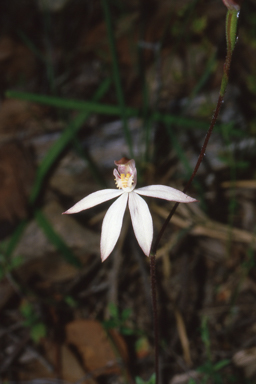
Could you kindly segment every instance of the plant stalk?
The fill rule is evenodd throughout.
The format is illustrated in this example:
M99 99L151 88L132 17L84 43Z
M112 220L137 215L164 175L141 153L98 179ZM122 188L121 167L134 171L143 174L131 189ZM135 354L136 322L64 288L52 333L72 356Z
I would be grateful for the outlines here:
M202 162L212 132L217 120L223 101L229 78L229 74L232 56L232 55L237 37L237 26L239 15L239 11L232 9L228 9L226 20L227 55L224 63L223 74L219 95L216 107L208 130L200 153L192 174L183 191L185 193L189 188ZM158 384L159 380L159 366L158 362L159 356L159 341L158 322L157 309L156 286L155 263L157 250L163 234L169 223L179 204L177 201L173 207L163 225L152 248L150 255L151 290L152 294L153 315L154 323L155 351L155 367L156 379L155 384Z
M154 331L155 351L155 372L156 376L155 380L155 384L159 384L159 358L158 360L159 354L159 334L158 321L157 306L157 302L156 281L156 271L155 254L150 253L150 268L151 290L152 300L153 322Z

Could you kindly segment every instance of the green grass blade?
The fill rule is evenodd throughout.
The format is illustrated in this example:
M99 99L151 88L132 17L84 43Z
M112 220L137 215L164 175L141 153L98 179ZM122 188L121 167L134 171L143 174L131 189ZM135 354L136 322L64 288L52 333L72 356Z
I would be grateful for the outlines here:
M188 179L192 171L190 164L186 155L179 143L175 134L172 129L171 125L170 124L166 124L167 133L170 139L172 146L174 149L180 161L184 166L186 170L187 176Z
M166 124L167 133L171 142L172 147L175 151L178 158L181 163L183 164L186 171L186 177L184 177L188 180L192 171L189 161L185 153L180 145L178 140L170 124ZM205 201L205 194L204 189L203 189L201 184L195 179L194 181L194 185L200 197L199 199L201 206L206 213L207 207L207 205Z
M5 96L34 102L55 107L69 109L86 110L87 112L105 115L120 116L120 108L117 106L102 104L95 102L87 102L76 100L69 100L56 97L26 93L15 91L8 91ZM209 125L208 122L201 121L196 119L173 115L160 113L161 112L154 112L148 117L154 121L168 124L172 123L185 129L195 129L207 130ZM216 131L220 132L224 129L232 133L232 137L245 137L246 133L241 130L235 128L232 122L228 124L216 124ZM141 113L137 108L126 107L126 117L140 117Z
M53 165L58 158L61 153L66 147L70 142L77 132L78 132L82 125L89 116L89 111L84 111L79 113L77 117L73 120L65 130L61 136L52 146L49 150L47 154L44 158L37 172L36 179L31 194L29 202L33 204L38 196L40 192L43 182L49 170ZM102 97L107 90L110 84L109 80L102 84L98 91L95 95L93 99L97 100Z
M28 220L22 220L17 227L14 232L10 240L4 245L6 246L5 253L7 258L11 257L11 256L17 245L23 232L25 229L28 222Z
M132 140L128 125L126 111L124 95L122 87L118 61L113 30L110 11L108 5L108 1L102 0L101 2L104 13L105 20L106 24L109 43L112 60L113 68L113 75L116 91L116 93L119 105L121 118L122 119L124 134L130 153L130 157L133 158Z
M31 40L22 30L18 30L17 33L20 38L27 47L33 54L35 56L40 60L45 63L46 62L46 58L44 54L42 54L42 53Z
M206 68L204 72L196 85L193 90L189 98L190 100L196 96L201 90L207 82L212 73L214 66L216 62L216 57L217 55L215 51L210 57L206 65Z
M35 217L38 224L44 232L47 237L56 248L62 255L65 260L70 264L78 268L80 268L82 265L80 261L73 253L63 240L62 237L57 234L54 230L51 224L45 216L41 210L36 210L35 213Z
M46 176L53 165L58 158L61 153L69 143L73 136L81 127L84 122L88 117L88 111L85 112L80 112L76 118L70 123L68 127L64 132L60 139L55 142L49 150L47 154L42 161L39 167L37 172L36 177L29 201L33 206L41 190L44 181Z
M106 115L120 115L120 110L119 106L105 104L101 104L94 102L81 101L79 100L65 99L57 97L45 95L40 95L23 92L17 91L8 91L5 93L5 97L19 99L33 102L58 108L70 109L75 110L82 110L87 111L91 113ZM139 113L135 108L126 108L126 116L135 116Z
M148 87L145 77L145 72L143 64L143 57L142 48L139 44L138 49L138 63L139 63L138 67L139 77L141 82L142 94L142 110L141 114L143 122L144 140L145 145L144 162L148 162L150 158L149 150L150 146L150 141L151 135L150 135L152 127L152 122L150 112L149 94ZM156 103L155 107L157 107L157 101ZM140 39L143 40L143 37Z
M53 163L58 157L62 150L68 145L74 134L78 131L81 126L81 122L86 120L86 112L81 112L75 120L75 124L70 126L65 130L60 138L53 146L49 151L38 170L35 183L30 196L29 200L32 205L35 202L37 198L44 179ZM18 226L13 234L11 238L6 245L6 251L7 258L11 256L18 243L27 224L28 220L23 220ZM110 84L110 80L106 79L100 86L94 95L93 99L98 100L106 93L109 88ZM87 113L87 118L89 115Z
M83 148L80 143L76 136L74 136L73 139L73 145L75 149L79 156L85 160L95 180L102 188L106 188L108 187L107 182L106 182L104 177L100 171L97 165L86 148Z

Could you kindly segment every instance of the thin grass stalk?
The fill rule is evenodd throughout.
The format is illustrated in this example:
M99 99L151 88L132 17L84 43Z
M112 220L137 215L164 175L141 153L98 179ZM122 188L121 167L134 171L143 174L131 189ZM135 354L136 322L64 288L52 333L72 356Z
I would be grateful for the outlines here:
M58 108L78 110L86 110L89 112L104 115L112 115L116 116L120 115L120 110L119 106L100 103L60 98L46 95L40 95L16 91L7 91L5 94L6 97L29 101ZM159 122L165 124L174 124L181 127L189 129L193 129L196 125L198 129L207 130L208 128L208 123L201 121L197 121L193 119L169 114L165 114L157 112L153 112L149 117L149 119L155 122ZM216 124L215 128L220 133L223 129L231 131L232 129L232 135L238 137L245 137L245 133L242 131L235 128L233 123ZM143 115L139 109L130 107L126 107L126 117L140 117Z
M104 13L105 20L106 24L109 43L113 66L113 75L119 107L121 118L122 119L124 135L129 149L130 154L130 158L134 157L133 153L132 140L128 125L126 113L126 109L124 95L122 87L117 54L113 30L111 16L109 6L107 0L102 0L101 2Z

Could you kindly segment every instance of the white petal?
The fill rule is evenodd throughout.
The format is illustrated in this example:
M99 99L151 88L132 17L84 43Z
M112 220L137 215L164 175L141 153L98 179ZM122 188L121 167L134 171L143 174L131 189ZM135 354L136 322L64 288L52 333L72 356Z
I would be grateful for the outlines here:
M149 256L150 251L153 237L153 224L152 219L147 203L139 196L136 193L132 192L129 195L129 208L131 216L132 223L135 235L140 246L145 254Z
M123 220L124 213L127 205L128 193L123 193L110 207L107 212L104 218L102 226L101 243L100 247L101 249L101 257L103 261L109 256L115 246L120 234Z
M152 186L148 186L134 190L134 192L139 193L137 194L141 195L158 198L163 199L170 201L174 201L184 203L189 203L197 201L197 200L189 196L178 190L168 186L160 185L150 185Z
M71 214L79 212L86 209L91 208L97 205L114 198L119 196L123 193L122 189L121 191L116 189L105 189L93 193L87 196L78 202L73 206L71 208L64 212L64 214Z

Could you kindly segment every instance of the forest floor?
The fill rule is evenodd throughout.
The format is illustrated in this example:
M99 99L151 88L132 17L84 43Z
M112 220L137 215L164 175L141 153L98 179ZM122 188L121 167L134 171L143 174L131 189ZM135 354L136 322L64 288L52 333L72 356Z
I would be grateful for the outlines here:
M85 196L100 189L115 188L113 172L114 162L124 157L135 159L138 172L138 187L154 184L163 184L182 190L194 168L218 98L226 52L225 29L226 9L221 0L162 0L101 0L2 0L0 6L0 307L0 384L89 384L154 383L154 345L149 260L142 252L136 240L127 208L118 244L105 262L101 263L100 240L102 221L111 201L74 215L61 214ZM256 118L256 6L253 0L242 3L238 38L231 65L230 79L222 109L197 176L187 193L199 201L192 204L180 204L165 232L157 252L156 267L159 332L159 368L161 384L222 384L256 383L256 266L255 259L256 237ZM146 198L153 219L155 239L174 204L165 200Z

